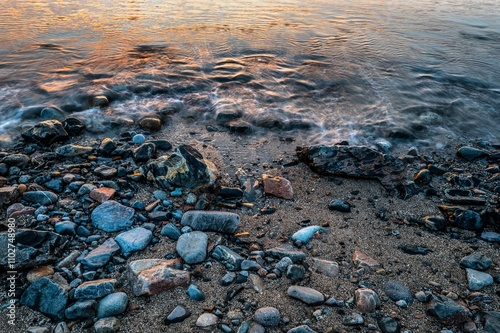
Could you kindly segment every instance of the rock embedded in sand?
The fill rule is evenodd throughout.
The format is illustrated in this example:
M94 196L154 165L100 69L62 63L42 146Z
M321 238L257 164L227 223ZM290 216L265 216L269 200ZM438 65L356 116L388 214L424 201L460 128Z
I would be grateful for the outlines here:
M274 327L279 325L281 318L279 310L273 307L263 307L258 309L257 309L254 314L254 320L259 324L265 327Z
M469 285L468 286L469 290L476 291L480 290L485 287L490 285L494 283L493 277L489 274L482 272L469 268L466 269L467 273L467 277Z
M150 142L147 142L142 144L138 147L134 149L132 153L133 157L136 162L141 162L148 161L156 156L156 145Z
M133 294L137 296L146 295L155 295L167 290L169 290L181 286L188 286L190 278L189 272L175 269L171 266L178 264L179 260L145 259L136 260L129 263L129 280Z
M355 250L353 257L353 261L357 268L358 267L364 267L368 268L373 269L379 268L380 266L379 262L375 260L363 253L357 250Z
M23 199L27 201L35 204L39 204L45 206L56 204L59 198L55 193L48 191L28 191L30 192L25 192L23 195Z
M332 210L343 212L350 212L351 210L351 206L349 203L342 199L333 199L329 204L329 209Z
M142 118L139 122L139 126L144 129L146 129L152 131L157 131L161 129L162 123L160 118L159 117L151 116L150 116Z
M364 320L362 315L358 313L352 313L342 318L342 324L349 326L359 326L364 324Z
M380 317L377 321L379 327L382 332L383 333L400 333L401 331L401 326L399 322L399 321L394 318L390 317Z
M101 188L96 188L92 190L89 194L90 198L102 203L108 200L113 199L116 192L116 190L112 188L104 187L99 187Z
M262 177L264 192L267 194L275 195L274 196L286 199L293 199L293 189L290 181L282 177L278 176L272 176L267 174L263 174Z
M471 316L470 310L466 307L443 295L433 295L433 298L429 304L426 311L428 315L435 317L446 325L455 325L457 326L470 320Z
M125 206L113 200L108 200L103 203L96 208L94 210L91 215L92 223L95 227L99 229L107 232L111 232L120 231L128 228L133 224L135 211L133 208Z
M302 261L306 259L306 254L292 246L292 245L286 243L277 247L267 250L266 251L266 255L269 255L276 258L281 259L285 257L289 257L293 263L296 263Z
M124 313L127 307L128 303L128 297L126 293L122 292L115 292L117 293L112 293L102 298L98 305L97 314L97 318L104 318L113 316L118 315Z
M335 277L339 275L339 267L338 263L331 261L314 258L313 257L313 262L315 270L319 273L328 277Z
M492 265L493 261L482 253L474 253L472 254L462 258L460 261L460 266L467 268L469 268L480 271L484 271L490 267Z
M1 162L4 163L9 166L15 166L22 167L27 166L28 162L29 164L30 159L27 155L23 154L10 154L1 159Z
M372 313L376 311L376 309L380 308L380 300L376 292L370 289L366 288L360 288L355 291L355 302L357 307L361 312L366 313Z
M179 306L176 306L164 320L164 324L169 325L173 323L177 323L183 321L191 315L191 312L187 309L182 306L178 305Z
M242 256L227 247L223 245L219 245L215 247L212 253L212 257L218 261L223 263L226 268L230 271L239 270L244 259Z
M310 326L305 325L301 325L287 331L287 333L317 333L317 332L309 327Z
M238 214L228 212L210 211L188 211L183 214L181 221L182 226L190 226L193 230L206 231L214 231L224 233L229 233L231 234L235 232L239 226L240 222L240 218Z
M206 328L213 326L215 326L218 322L218 318L215 314L209 313L203 313L203 314L199 316L196 322L196 325L197 327Z
M1 187L0 190L0 206L5 205L7 205L14 202L19 196L19 191L17 187L11 186L7 186L9 187Z
M180 236L178 240L176 245L176 249L177 253L181 256L184 261L189 264L194 264L199 263L205 260L207 253L208 237L206 233L199 231L194 231L192 232L186 233Z
M94 171L93 171L96 176L103 179L111 179L115 177L116 177L118 172L116 168L107 166L102 166L95 168Z
M56 120L47 120L39 123L21 134L24 139L28 141L40 144L43 146L48 146L55 142L68 140L69 136L65 129L60 121Z
M81 284L75 289L74 294L74 299L95 299L103 297L108 295L114 292L117 281L114 279L99 279L101 280L88 281Z
M303 243L301 244L307 244L313 237L316 232L321 232L326 233L326 229L325 229L320 226L309 226L299 230L292 235L292 240L295 241L299 241Z
M413 302L413 295L409 288L402 284L400 281L390 280L384 283L384 291L389 298L394 301L404 300L406 303L411 305Z
M93 96L91 100L91 105L94 107L104 107L109 105L109 101L107 97L104 95L96 95L98 96Z
M67 145L61 146L57 148L56 148L55 152L60 156L65 157L73 157L81 155L89 154L92 152L93 148L92 147L82 146L73 144L69 144Z
M120 327L120 321L115 317L108 317L106 318L102 318L96 321L94 325L94 327L95 333L113 333L118 332L118 331Z
M485 311L484 315L482 319L484 332L500 332L500 312L489 311Z
M427 169L423 169L419 171L413 176L413 178L414 182L419 185L421 186L424 185L428 185L432 180L432 176L431 172Z
M54 270L51 267L47 266L40 266L30 270L25 278L29 281L28 282L32 283L39 279L43 277L50 276L54 274Z
M314 289L308 287L298 286L290 286L287 291L288 296L299 300L309 305L315 306L323 304L325 300L324 295L320 292Z
M111 155L113 151L117 148L117 144L116 143L113 139L109 138L104 138L101 142L98 148L97 152L102 155L107 156Z

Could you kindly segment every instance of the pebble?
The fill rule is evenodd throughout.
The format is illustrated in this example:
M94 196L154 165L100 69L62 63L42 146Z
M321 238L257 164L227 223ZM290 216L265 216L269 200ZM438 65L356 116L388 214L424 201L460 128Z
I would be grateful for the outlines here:
M201 301L205 300L206 297L204 293L200 290L199 289L197 285L191 284L188 288L186 292L190 298L196 301Z
M500 243L500 233L488 231L485 231L481 233L481 239L485 240L489 242Z
M170 192L170 196L173 197L181 197L183 195L182 188L176 188L175 190Z
M313 264L316 271L317 272L328 277L334 277L338 276L340 271L338 263L331 261L314 258L313 259Z
M481 253L474 253L465 257L464 257L460 260L460 264L462 267L469 268L476 270L483 271L487 270L492 264L492 260Z
M68 299L68 292L65 286L62 286L54 281L53 281L47 277L41 277L32 283L26 290L21 297L20 304L27 306L34 310L39 312L55 320L59 321L64 319L64 314Z
M76 223L68 221L65 221L61 222L57 222L54 227L56 232L62 235L68 235L73 236L76 234L76 230L78 226Z
M96 189L97 188L95 185L86 183L86 184L81 185L78 190L77 194L81 196L88 194L90 194L92 190Z
M74 294L74 299L94 299L106 296L114 292L117 281L114 279L99 279L101 280L88 281L83 283L76 288Z
M46 327L36 326L32 326L27 328L27 333L50 333L50 329Z
M226 269L233 271L241 269L247 269L249 268L242 268L242 264L245 259L240 255L227 247L223 245L219 245L212 251L212 257L225 265Z
M469 210L461 211L455 214L453 222L457 227L468 230L480 230L483 226L483 221L479 213Z
M457 155L471 162L475 160L476 159L483 157L487 155L487 152L483 150L472 147L467 146L463 146L457 151Z
M96 167L98 168L94 169L94 174L98 177L104 179L111 179L117 176L118 171L116 168L107 166L103 165L105 166Z
M469 287L468 285L469 290L476 291L480 290L485 287L493 284L494 281L492 276L489 274L468 268L466 269L467 273L467 277L469 285Z
M414 182L420 186L427 185L432 181L432 176L431 172L427 169L422 169L415 174L413 178Z
M92 190L91 191L89 195L91 199L98 201L96 202L102 203L106 201L114 198L116 191L114 188L102 187L100 188L96 188Z
M182 215L181 224L184 226L190 226L193 230L206 231L214 231L224 233L234 233L240 225L240 218L238 214L228 212L208 211L188 211Z
M307 244L313 238L315 233L320 231L321 232L326 233L326 229L325 229L320 226L309 226L304 228L303 228L296 232L292 235L292 240L295 241L300 241L304 244Z
M64 321L62 322L57 323L53 330L53 333L70 333L70 330L67 324Z
M181 235L181 233L177 227L173 224L171 223L167 223L162 229L160 233L163 237L164 236L168 237L173 240L178 240Z
M103 203L96 208L94 210L91 215L92 223L95 227L104 231L109 232L114 232L123 230L129 228L133 224L135 211L133 208L125 206L113 200L108 200Z
M28 191L30 192L25 192L23 195L23 199L31 203L38 204L46 206L56 204L59 198L55 193L48 191Z
M248 333L265 333L265 328L261 325L257 323L253 322L248 331Z
M140 145L144 143L145 143L146 139L144 135L140 134L137 134L133 136L132 140L135 145Z
M287 331L287 333L318 333L309 327L310 326L304 325L300 325L302 326L298 326Z
M164 320L164 324L169 325L173 323L177 323L183 321L190 316L191 316L191 312L185 308L179 305L177 306L176 306Z
M286 243L283 244L277 247L267 250L266 251L266 255L281 259L285 257L289 257L292 261L294 263L305 260L307 256L304 252L298 250L291 245Z
M409 288L397 281L393 280L390 280L384 283L384 292L391 300L396 302L400 300L404 300L408 304L413 304L413 295Z
M344 325L351 326L357 326L362 325L364 324L364 320L361 314L357 313L353 313L351 314L346 316L342 318L342 322Z
M98 304L95 300L91 299L84 300L79 300L73 304L65 310L65 314L66 318L71 320L91 318L95 316Z
M377 320L378 326L382 332L383 333L400 333L401 329L401 326L399 322L395 319L391 317L381 317Z
M126 293L122 292L115 292L117 293L112 293L108 295L101 299L98 306L97 313L97 318L104 318L113 316L118 315L124 313L127 307L128 303L128 297Z
M289 279L295 281L301 280L304 278L306 273L305 269L302 265L298 265L292 264L287 267L286 276Z
M356 267L360 268L365 267L371 269L375 269L380 267L380 264L375 260L363 253L357 250L355 250L353 257L353 261L356 266Z
M222 286L227 286L234 282L236 278L236 273L232 272L227 272L221 279L219 283Z
M291 265L293 264L292 258L291 260L290 257L284 257L275 265L276 269L277 269L282 272L286 272L287 268Z
M280 314L279 310L273 307L264 307L257 309L254 314L254 320L259 324L265 327L274 327L279 325L281 317Z
M446 219L445 219L440 216L425 216L422 220L423 223L425 227L431 230L437 231L446 229L447 223Z
M95 333L114 333L118 331L120 327L119 321L117 318L113 317L109 317L105 318L102 318L96 321L94 325L94 327Z
M169 290L181 286L187 286L189 282L190 276L189 272L184 271L173 268L174 265L180 261L176 260L148 259L141 259L130 262L128 266L129 270L129 281L132 291L135 296L148 295L155 295L167 290Z
M176 245L176 251L183 259L187 264L194 264L202 262L205 260L207 253L208 237L206 233L199 231L193 231L193 232L182 234L179 238Z
M211 326L215 326L218 322L218 317L215 315L211 313L203 313L203 314L199 316L196 322L196 326L199 327L203 328L207 328Z
M496 332L494 333L500 332L500 312L487 311L484 313L483 322L483 326L484 332Z
M120 247L116 241L112 238L110 238L96 248L90 252L81 260L81 264L89 268L99 268L107 264L113 255L120 251Z
M292 186L289 180L279 176L273 176L266 174L262 174L262 180L265 194L270 194L280 198L289 199L289 200L293 199L294 194Z
M361 312L366 313L372 313L380 307L380 300L376 292L370 289L366 288L360 288L355 291L355 302L357 307Z
M342 199L333 199L329 204L329 209L332 210L343 212L350 212L351 210L351 206L349 203Z
M324 303L325 299L323 294L316 290L308 287L298 286L290 286L287 291L288 296L299 300L309 305L320 305Z
M153 237L153 235L151 231L142 227L137 227L122 233L121 233L115 237L115 241L117 242L121 249L122 253L126 256L133 252L139 251L145 248L149 243Z

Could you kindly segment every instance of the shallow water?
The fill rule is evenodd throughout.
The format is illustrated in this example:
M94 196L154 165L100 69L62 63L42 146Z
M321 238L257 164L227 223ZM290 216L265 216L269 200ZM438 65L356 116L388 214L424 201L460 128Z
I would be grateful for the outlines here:
M21 129L40 121L40 106L54 105L62 109L65 116L75 116L85 121L91 133L106 133L111 128L126 128L143 115L159 113L184 122L225 127L216 121L218 112L229 110L251 125L256 133L276 132L302 135L310 142L330 143L341 140L365 144L409 142L421 146L440 146L448 141L460 139L499 140L500 111L500 3L493 0L418 1L414 0L300 1L236 1L206 0L182 1L149 0L123 1L56 1L0 0L0 137L4 142L15 138ZM90 101L94 95L106 95L112 103L106 108L92 107Z

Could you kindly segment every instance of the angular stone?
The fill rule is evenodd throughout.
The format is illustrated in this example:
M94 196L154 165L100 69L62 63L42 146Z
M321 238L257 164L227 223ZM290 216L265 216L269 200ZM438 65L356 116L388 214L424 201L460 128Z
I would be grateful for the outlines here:
M440 216L425 216L422 220L422 221L426 228L437 231L446 229L446 227L447 223L445 219Z
M114 279L99 279L101 280L88 281L81 284L75 289L74 296L75 299L94 299L103 297L110 294L114 292L117 281Z
M98 153L102 155L111 155L111 154L117 147L117 145L115 141L114 141L110 138L106 138L102 140L98 148Z
M47 120L39 123L21 134L23 138L27 141L34 142L43 146L48 146L55 142L60 141L64 141L69 139L69 135L65 130L62 123L57 120Z
M343 212L350 212L351 210L351 206L349 203L342 199L333 199L329 204L329 209L332 210Z
M463 210L458 210L454 215L452 220L457 227L468 230L480 230L483 226L483 222L480 215L476 212L469 210L461 211Z
M429 304L426 311L428 315L435 317L446 325L455 325L457 326L470 320L471 314L469 310L464 306L457 303L451 299L445 296L441 295L433 295L433 298Z
M117 202L113 200L106 201L96 208L94 210L91 215L92 222L95 227L102 230L107 232L111 232L120 231L128 228L133 224L135 211L133 208L124 206Z
M382 332L383 333L400 333L401 331L401 326L399 322L395 319L391 317L380 317L377 321L378 325Z
M301 265L292 264L287 267L286 273L286 277L294 281L302 280L305 276L306 272L305 268Z
M279 176L272 176L267 174L263 174L262 177L264 191L266 194L270 194L280 198L289 199L293 199L293 189L291 183L286 179Z
M120 251L120 247L118 243L112 238L110 238L96 248L90 252L81 260L81 264L86 267L93 268L99 268L107 264L111 257Z
M193 300L197 301L201 301L205 300L206 296L205 295L199 288L199 287L193 284L190 284L186 292L187 295Z
M69 144L67 145L61 146L57 148L56 148L55 152L60 156L67 157L72 157L82 155L89 154L92 152L93 148L91 147L75 145L76 144Z
M162 236L166 236L170 238L170 239L177 240L181 235L181 233L177 227L171 223L167 223L162 229L160 233Z
M494 281L492 276L489 274L468 268L466 269L467 273L467 277L469 285L469 290L476 291L477 291L487 286L492 285Z
M380 308L380 300L376 292L370 289L366 288L360 288L355 291L355 302L357 307L361 312L366 313L372 313L376 311L376 309Z
M176 152L169 156L168 155L162 156L155 160L150 160L146 166L141 168L141 172L149 181L153 182L156 186L168 189L172 186L177 187L186 187L190 188L208 184L213 184L215 180L217 171L214 165L208 161L204 159L202 155L193 147L186 145L182 145L178 147Z
M109 102L108 98L104 95L98 95L92 97L91 104L93 107L104 107L109 105Z
M409 288L405 286L401 283L393 280L388 280L384 285L384 291L391 300L396 302L400 300L404 300L409 305L413 304L413 295Z
M175 269L170 267L180 262L176 260L147 259L140 260L136 260L129 263L129 278L132 291L136 296L147 295L155 295L167 290L175 288L179 286L186 286L189 284L190 276L188 272Z
M116 177L118 172L116 168L107 166L101 166L94 169L94 174L98 177L104 179L111 179L115 177Z
M362 325L364 324L364 320L361 314L357 313L353 313L345 317L343 317L342 322L344 325L351 326L357 326Z
M320 146L301 147L297 147L296 152L299 159L308 165L313 171L324 175L343 176L361 178L377 179L387 188L392 189L396 186L403 183L406 179L404 163L400 160L367 147L361 146L347 146L343 145L325 146Z
M358 267L363 267L371 269L375 269L380 267L380 264L375 260L371 258L365 254L357 250L355 250L353 257L353 261L357 268Z
M198 231L194 231L181 235L178 240L176 245L176 249L177 253L181 256L184 261L189 264L194 264L199 263L205 260L207 253L208 240L208 236L204 232Z
M42 277L30 285L22 295L20 303L33 309L55 320L59 321L64 319L64 313L68 299L68 294L66 289L46 277Z
M68 235L73 236L76 234L76 230L78 226L76 223L69 221L63 221L61 222L57 222L54 226L55 231L59 234L64 235Z
M84 123L80 120L76 118L70 117L71 118L67 118L62 122L65 131L70 135L74 136L80 134L86 127Z
M298 326L287 331L287 333L318 333L309 327L310 326L304 325L300 325L302 326Z
M123 254L127 255L133 252L139 251L145 248L149 243L153 237L153 235L151 231L142 227L138 227L122 233L115 237L115 241L117 242L120 247Z
M124 313L127 307L128 303L128 297L126 293L122 292L115 292L117 293L112 293L106 296L99 302L97 312L97 318L102 318L109 317L117 315Z
M55 178L43 184L46 188L53 191L57 193L62 193L64 189L64 184L63 180L59 178Z
M326 233L326 229L323 228L319 226L309 226L299 230L292 235L292 240L295 241L299 241L303 243L301 244L306 244L314 237L315 233L319 232Z
M287 291L288 296L299 300L309 305L313 305L314 306L323 304L325 300L324 295L318 291L314 289L308 287L298 286L290 286Z
M215 326L218 322L218 317L215 315L211 313L203 313L203 314L199 316L196 322L196 325L197 327L206 328L213 326Z
M97 201L100 203L102 203L108 200L113 199L116 192L116 190L112 188L104 187L99 187L101 188L96 188L91 191L89 195L92 199Z
M110 317L106 318L102 318L95 322L94 327L95 333L117 333L120 327L120 323L118 319L114 317Z
M223 263L228 270L231 271L239 270L244 259L242 256L225 246L223 245L219 245L212 251L212 257L218 261Z
M185 308L181 306L176 306L165 319L164 322L167 325L174 323L182 322L183 321L191 315L191 312Z
M413 179L415 183L421 186L428 185L432 180L432 176L431 172L427 169L423 169L419 171L414 175Z
M31 191L29 192L25 192L23 195L23 199L27 201L35 204L39 204L45 206L56 204L58 200L58 196L54 193L49 191Z
M265 327L274 327L279 325L281 318L279 310L273 307L263 307L258 309L257 309L254 314L254 320L259 324Z
M19 196L19 191L17 187L14 187L11 186L7 187L1 187L0 190L0 206L7 205L13 203Z
M184 213L181 220L181 224L184 226L190 226L193 230L206 231L214 231L224 233L234 233L240 225L240 218L238 214L226 212L210 211L189 211Z
M157 131L161 129L161 121L159 117L151 116L150 116L142 118L139 122L139 126L144 129L146 129L152 131Z
M133 157L136 162L141 162L148 161L156 156L156 147L153 143L149 142L146 142L141 145L135 149L134 149L133 153Z
M481 253L474 253L465 257L464 257L460 260L460 264L462 267L469 268L480 271L484 271L488 269L492 264L492 260Z
M315 258L313 258L314 267L316 271L317 272L328 277L335 277L339 275L339 267L338 263L326 260L319 259Z
M306 259L306 255L303 251L298 250L291 245L286 243L283 244L277 247L267 250L266 251L266 255L269 255L273 257L281 259L285 257L289 257L292 261L294 263L305 260Z
M65 310L65 314L66 318L71 320L82 319L92 318L95 316L98 304L95 300L91 299L84 300L80 300L75 303L69 307Z

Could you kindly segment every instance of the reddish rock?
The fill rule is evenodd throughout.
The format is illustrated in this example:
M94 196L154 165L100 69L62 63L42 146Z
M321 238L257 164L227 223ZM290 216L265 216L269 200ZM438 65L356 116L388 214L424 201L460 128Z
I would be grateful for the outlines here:
M380 306L380 300L376 292L370 289L366 288L362 288L355 291L355 299L356 305L359 310L364 313L372 313L376 311Z
M114 188L100 187L102 188L97 188L91 191L89 195L90 197L91 198L101 203L108 200L113 199L116 192Z
M140 260L136 260L129 263L129 279L133 294L137 296L146 295L155 295L167 290L169 290L181 286L186 286L189 284L190 278L189 272L172 268L173 265L181 261L177 259L172 260L154 259L142 259Z
M279 176L272 176L267 174L263 174L262 179L264 188L264 192L281 198L288 199L293 199L293 189L291 183L286 179Z
M372 269L380 268L380 264L375 260L363 253L357 250L355 250L353 257L353 261L355 265L359 268L364 267Z
M47 266L41 266L34 268L28 272L27 277L26 277L29 282L32 283L38 279L42 278L42 277L54 275L54 271L51 267Z
M26 215L33 215L36 210L34 207L24 206L23 204L19 203L15 203L13 204L7 208L6 215L8 217L14 218L19 216Z
M329 277L335 277L339 275L339 267L338 263L326 260L318 259L313 257L313 261L316 272Z

